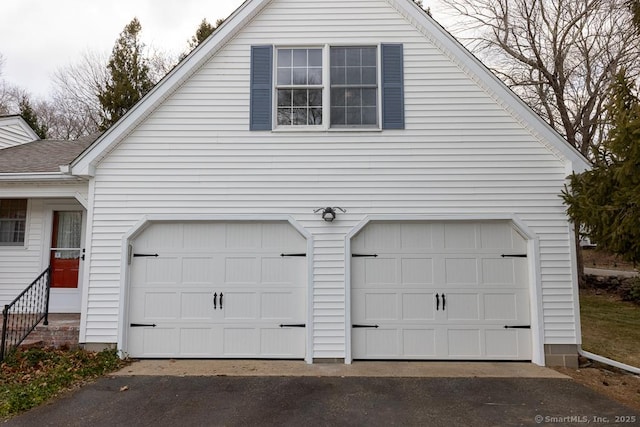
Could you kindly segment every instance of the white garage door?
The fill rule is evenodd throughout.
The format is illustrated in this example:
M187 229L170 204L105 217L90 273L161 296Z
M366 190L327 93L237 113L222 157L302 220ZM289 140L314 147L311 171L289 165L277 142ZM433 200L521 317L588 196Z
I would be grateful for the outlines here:
M131 257L127 351L133 357L303 358L305 354L305 332L307 276L306 257L306 240L287 223L234 223L157 223L144 230L132 243Z
M352 241L352 351L354 359L426 359L531 360L529 286L525 239L507 222L472 223L468 222L380 223L370 223Z

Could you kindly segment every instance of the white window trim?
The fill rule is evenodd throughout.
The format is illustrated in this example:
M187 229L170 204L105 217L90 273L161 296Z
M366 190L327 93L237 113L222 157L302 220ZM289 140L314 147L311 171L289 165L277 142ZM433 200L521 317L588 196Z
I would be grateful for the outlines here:
M25 228L24 239L22 243L13 245L9 244L4 244L0 243L0 251L6 251L15 250L28 249L29 236L31 217L31 209L32 211L31 203L31 199L27 198L26 199L27 202L26 205ZM4 197L3 200L16 199L20 199L24 200L24 197Z
M344 43L331 43L333 44L315 45L274 45L273 51L272 94L272 132L279 133L296 132L382 132L382 92L381 43L368 43L364 44ZM375 46L377 50L377 126L331 127L330 121L331 107L330 66L330 47L356 47ZM279 49L313 49L321 48L323 52L322 57L323 62L322 67L323 70L322 75L323 80L322 87L323 92L322 103L323 101L322 125L278 125L277 68L278 70L277 58Z

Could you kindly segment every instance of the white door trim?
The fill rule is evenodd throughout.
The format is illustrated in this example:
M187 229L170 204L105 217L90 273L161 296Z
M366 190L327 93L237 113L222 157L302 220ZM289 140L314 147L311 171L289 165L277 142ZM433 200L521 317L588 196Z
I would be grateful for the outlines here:
M43 203L43 226L41 258L41 270L43 270L50 264L51 248L53 228L53 211L82 211L82 229L81 240L83 248L85 243L87 219L87 212L84 206L79 203L76 198L65 200L45 200ZM50 312L79 313L81 312L84 278L85 262L81 260L79 265L78 284L77 288L73 289L51 289L50 306ZM61 305L57 305L56 299L59 299ZM69 302L72 300L77 300L77 304Z
M249 221L258 222L287 222L297 230L307 241L307 288L306 349L305 362L311 364L313 360L313 265L313 236L297 221L289 215L220 215L214 214L210 215L202 214L183 215L165 214L150 214L142 217L122 238L120 290L120 299L118 319L118 329L117 348L126 354L127 336L128 330L125 326L128 320L129 304L128 294L130 270L129 259L129 243L153 223L160 222L245 222Z
M530 294L532 349L532 362L541 366L545 366L544 343L544 330L542 304L541 278L539 254L539 239L530 227L515 214L507 213L503 214L488 214L468 215L464 214L412 215L395 214L383 215L372 215L366 216L345 235L345 358L345 364L351 364L353 360L352 351L351 322L351 241L353 237L372 221L391 221L395 222L404 221L479 221L497 220L511 221L527 241L527 246L530 277Z

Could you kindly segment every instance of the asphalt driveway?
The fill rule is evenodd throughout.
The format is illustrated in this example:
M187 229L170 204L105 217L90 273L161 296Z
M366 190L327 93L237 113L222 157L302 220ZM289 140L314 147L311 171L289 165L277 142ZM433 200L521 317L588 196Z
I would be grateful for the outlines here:
M531 425L584 425L587 421L592 425L640 425L639 414L568 379L546 378L428 378L344 377L235 377L118 376L101 380L7 422L11 426L252 426L506 426Z

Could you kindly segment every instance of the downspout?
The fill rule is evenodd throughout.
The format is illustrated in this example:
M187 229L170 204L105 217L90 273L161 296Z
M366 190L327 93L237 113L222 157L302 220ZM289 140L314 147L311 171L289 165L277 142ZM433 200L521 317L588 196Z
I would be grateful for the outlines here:
M578 354L582 356L591 360L611 366L640 376L640 368L629 365L598 355L588 352L582 349L581 345L578 345Z

